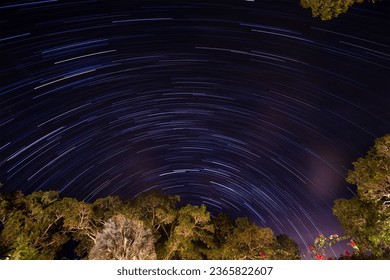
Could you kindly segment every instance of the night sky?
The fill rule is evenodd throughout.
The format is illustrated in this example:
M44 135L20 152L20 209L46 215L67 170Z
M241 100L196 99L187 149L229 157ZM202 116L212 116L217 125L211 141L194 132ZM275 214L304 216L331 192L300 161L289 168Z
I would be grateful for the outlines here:
M334 20L325 22L311 17L311 10L300 8L299 0L279 1L134 1L49 1L1 1L0 168L0 181L5 192L19 189L26 193L41 190L58 189L63 196L69 196L90 202L110 194L130 199L147 190L157 190L180 195L184 203L205 204L211 213L226 212L234 217L248 216L260 226L272 228L277 234L285 233L296 240L303 249L319 234L343 233L331 210L335 199L353 197L356 188L347 184L344 178L353 161L365 154L376 138L390 132L389 1L356 5L345 14Z

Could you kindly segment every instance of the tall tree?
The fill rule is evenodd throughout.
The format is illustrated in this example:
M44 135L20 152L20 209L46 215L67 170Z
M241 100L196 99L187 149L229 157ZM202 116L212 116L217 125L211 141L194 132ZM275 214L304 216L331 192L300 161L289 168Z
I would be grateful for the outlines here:
M54 259L57 253L70 238L62 230L62 226L64 215L57 207L59 199L60 200L58 192L52 191L45 192L39 191L26 196L19 193L11 194L12 198L8 200L6 207L7 213L4 219L4 228L1 232L1 238L8 248L8 258L13 259Z
M75 252L78 257L82 258L86 256L90 249L96 242L96 236L99 230L101 230L103 226L103 222L100 217L95 218L93 209L91 204L80 201L74 198L64 197L57 205L58 210L62 213L64 217L63 224L63 231L71 235L72 240L76 242L77 246L75 249Z
M225 213L219 213L217 217L212 217L212 221L214 225L215 229L215 235L214 233L215 238L215 242L217 246L221 246L226 242L228 237L233 233L235 226L234 220L227 214Z
M176 207L176 203L180 200L178 195L168 195L163 193L159 191L149 191L151 192L146 192L138 196L135 200L134 205L132 209L138 218L142 219L149 226L155 230L155 232L165 236L167 239L172 233L172 228L171 224L174 222L177 217L178 213Z
M102 231L97 234L96 241L89 254L89 259L98 260L151 260L156 259L156 254L154 244L154 239L150 229L147 229L144 225L142 221L130 219L122 215L118 215L111 218L106 222Z
M348 173L347 182L357 185L357 197L348 200L344 199L336 200L333 208L333 212L337 217L348 235L356 242L359 254L363 257L368 255L373 258L390 258L390 134L376 140L375 144L364 157L360 158L353 164L354 168Z
M95 223L98 224L102 224L108 220L110 218L116 215L116 214L123 213L125 208L125 203L117 196L107 196L109 197L100 198L96 200L91 204L91 208L93 212L93 218Z
M205 256L205 251L213 245L213 239L214 227L211 222L210 215L206 210L205 205L198 206L188 205L179 210L178 215L177 224L174 228L173 233L166 243L165 251L163 251L163 259L203 259Z
M300 254L300 250L298 244L293 240L286 235L285 234L281 234L276 237L276 244L273 245L272 249L273 253L272 255L272 259L279 260L297 260L301 259Z
M217 259L234 260L250 260L259 259L260 257L269 258L273 252L272 245L276 245L276 238L270 228L261 228L252 222L247 218L239 218L235 220L235 226L232 232L226 236L226 241L219 250L219 254L213 257Z
M359 198L364 201L376 203L379 207L380 212L386 212L390 207L390 133L381 138L377 139L374 146L369 151L365 157L360 158L355 162L353 163L354 169L348 172L347 181L348 182L356 185Z
M125 204L119 197L113 196L110 196L98 199L92 203L87 203L71 198L64 198L61 202L61 208L64 214L64 226L65 230L72 234L72 239L78 243L77 247L75 249L75 253L80 257L86 256L92 247L97 241L97 235L103 228L106 222L112 217L121 213L124 213Z

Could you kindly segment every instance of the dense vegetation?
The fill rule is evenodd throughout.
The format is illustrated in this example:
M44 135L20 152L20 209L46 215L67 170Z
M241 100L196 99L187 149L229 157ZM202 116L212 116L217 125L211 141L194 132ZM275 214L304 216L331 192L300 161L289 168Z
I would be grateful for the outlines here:
M349 171L346 181L357 186L357 196L350 199L340 199L336 200L333 208L333 213L338 219L346 235L342 236L334 234L327 237L320 235L314 241L313 246L308 246L314 259L326 259L325 249L336 243L346 239L350 239L349 246L354 250L349 253L347 249L340 258L343 259L390 259L390 133L376 140L375 144L368 152L365 156L360 158L353 163L353 169Z
M323 20L329 20L338 16L343 13L346 13L351 6L356 3L371 2L375 3L375 0L299 0L302 7L311 9L313 17L319 17Z
M355 254L355 258L369 258L390 259L390 134L376 140L375 144L364 157L360 158L353 163L354 167L348 174L347 179L348 182L357 186L357 197L350 199L342 199L336 200L333 208L333 212L340 222L345 231L345 233L353 239Z
M78 202L75 198L61 197L57 191L38 191L26 196L19 192L8 194L2 194L0 198L0 215L2 223L0 246L1 258L18 259L65 259L69 258L108 259L299 259L299 249L295 242L283 235L276 237L269 228L260 228L246 218L231 219L227 214L222 213L215 217L210 216L204 205L199 206L189 205L179 208L176 205L179 200L178 196L169 195L156 191L145 193L130 201L123 201L117 197L108 197L99 199L92 203Z
M297 244L285 235L275 236L271 229L258 227L247 218L238 218L234 220L224 212L215 217L211 216L204 205L198 206L188 204L182 207L177 207L180 197L156 191L146 192L131 200L124 201L117 197L108 196L89 203L79 201L75 198L61 197L57 191L40 191L27 195L18 192L0 194L0 259L191 259L241 259L245 260L264 259L300 259L300 254ZM333 211L345 230L346 236L332 235L328 237L320 235L308 249L315 259L325 259L325 249L342 240L350 239L349 245L354 249L352 253L346 252L342 258L367 259L390 259L390 134L378 139L366 155L353 163L354 167L347 175L347 182L357 185L357 196L351 199L340 199L335 201Z

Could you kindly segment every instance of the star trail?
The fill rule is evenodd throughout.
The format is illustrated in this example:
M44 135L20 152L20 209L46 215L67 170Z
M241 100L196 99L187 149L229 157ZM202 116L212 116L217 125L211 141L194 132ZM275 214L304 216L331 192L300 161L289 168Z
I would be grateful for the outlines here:
M132 198L147 190L159 190L180 195L184 203L205 204L211 213L226 212L234 217L248 216L259 225L272 228L276 233L286 233L297 241L303 249L319 234L341 233L341 229L331 210L334 199L353 197L355 189L344 181L347 170L352 167L351 162L364 155L375 139L389 132L390 115L389 10L389 1L357 5L338 18L325 22L311 17L310 11L299 7L299 0L279 1L67 1L48 1L2 1L0 5L1 17L1 48L0 179L6 192L19 189L27 193L39 190L58 189L62 195L90 201L109 195Z

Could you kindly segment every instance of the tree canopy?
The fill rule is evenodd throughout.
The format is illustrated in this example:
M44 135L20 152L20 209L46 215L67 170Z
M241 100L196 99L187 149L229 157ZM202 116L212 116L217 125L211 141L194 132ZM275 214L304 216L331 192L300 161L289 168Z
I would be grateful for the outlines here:
M348 173L347 180L348 182L357 186L357 197L350 199L342 199L336 200L332 211L336 215L345 231L353 240L357 244L356 249L356 254L363 258L390 258L390 134L376 140L375 144L368 152L365 156L360 158L353 163L354 168Z
M301 0L300 3L302 7L307 8L311 8L313 17L319 17L323 20L329 20L338 16L343 13L346 13L351 6L356 3L361 3L365 1L363 0ZM366 0L367 1L375 3L375 0Z
M156 255L154 243L154 238L150 230L145 227L142 221L129 218L123 215L116 215L104 223L104 227L101 232L98 233L96 237L96 242L91 249L88 258L94 260L151 260L156 259Z
M57 191L40 191L27 195L18 192L0 195L0 258L5 259L154 259L292 259L300 258L297 244L286 236L275 236L271 229L259 227L246 218L233 219L223 212L214 218L207 210L205 205L189 205L177 207L178 196L170 195L157 191L146 192L134 199L125 201L113 196L98 199L90 204L73 198L61 197Z
M168 259L220 259L225 260L300 259L300 252L297 244L286 235L275 236L271 229L260 227L245 217L234 219L225 213L212 216L207 210L205 205L186 205L178 208L179 196L166 194L159 191L146 192L131 200L123 200L118 197L110 196L88 203L67 197L61 197L57 191L39 191L26 195L20 192L0 193L0 259ZM310 250L315 258L324 259L324 248L346 239L351 239L350 244L355 251L353 258L370 259L390 259L390 134L376 140L367 154L353 163L353 168L348 174L346 180L357 187L357 196L350 199L339 199L335 201L333 212L344 229L347 236L332 235L328 238L321 235L315 241Z

